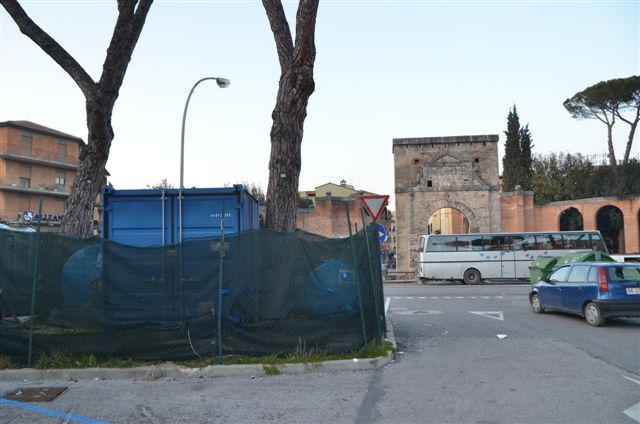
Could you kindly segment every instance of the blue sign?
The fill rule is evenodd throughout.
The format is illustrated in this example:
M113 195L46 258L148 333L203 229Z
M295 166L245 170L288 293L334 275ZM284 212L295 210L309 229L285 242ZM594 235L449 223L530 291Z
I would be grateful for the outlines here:
M387 238L387 234L386 230L384 226L378 223L377 223L379 239L380 244L381 243L385 242Z

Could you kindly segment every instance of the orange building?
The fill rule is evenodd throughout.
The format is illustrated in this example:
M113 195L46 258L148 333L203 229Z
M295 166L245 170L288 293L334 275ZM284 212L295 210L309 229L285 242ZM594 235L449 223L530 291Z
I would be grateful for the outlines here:
M78 166L79 153L85 144L83 140L77 137L27 121L0 121L0 221L15 225L25 225L37 221L40 201L42 198L42 222L45 226L54 227L59 226L64 212L64 204L69 195Z

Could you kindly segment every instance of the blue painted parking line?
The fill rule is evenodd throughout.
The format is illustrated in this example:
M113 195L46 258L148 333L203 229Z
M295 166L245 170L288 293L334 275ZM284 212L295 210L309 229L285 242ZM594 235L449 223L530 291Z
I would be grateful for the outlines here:
M53 409L11 400L0 398L0 406L6 406L29 411L44 415L60 418L70 421L74 421L86 424L110 424L107 422L98 420L91 418L58 411Z

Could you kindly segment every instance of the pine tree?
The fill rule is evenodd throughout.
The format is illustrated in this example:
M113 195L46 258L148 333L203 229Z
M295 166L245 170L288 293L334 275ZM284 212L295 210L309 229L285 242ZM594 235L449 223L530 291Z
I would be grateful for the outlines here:
M520 165L520 128L519 119L515 105L509 111L507 122L507 131L504 132L506 136L505 145L505 153L503 159L502 190L505 192L513 191L518 183L518 177Z

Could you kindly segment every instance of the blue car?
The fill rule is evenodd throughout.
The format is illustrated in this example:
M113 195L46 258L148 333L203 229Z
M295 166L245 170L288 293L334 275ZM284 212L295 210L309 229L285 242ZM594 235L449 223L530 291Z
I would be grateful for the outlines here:
M553 310L575 314L583 316L589 325L600 326L604 323L606 318L615 317L640 317L640 264L636 264L612 262L586 262L568 264L560 267L547 277L534 285L529 295L530 304L534 312L541 313L547 310Z

